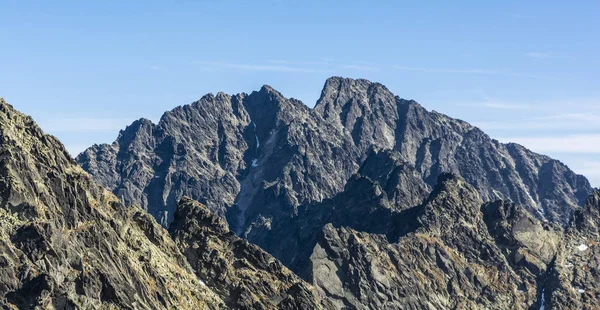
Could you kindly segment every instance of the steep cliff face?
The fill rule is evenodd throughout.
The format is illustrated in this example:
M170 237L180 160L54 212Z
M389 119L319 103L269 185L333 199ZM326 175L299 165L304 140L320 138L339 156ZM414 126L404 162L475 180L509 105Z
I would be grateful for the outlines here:
M0 100L0 272L0 302L3 308L26 309L38 307L46 309L105 309L118 308L161 309L170 308L193 309L215 309L224 304L220 297L199 281L167 232L159 226L153 218L137 207L125 208L114 195L96 184L72 159L59 141L43 133L32 119L14 110L11 106Z
M213 214L204 206L194 201L184 197L179 204L170 231L175 241L192 266L199 278L203 279L214 291L221 295L228 306L233 309L323 309L332 306L320 298L311 286L299 278L285 267L277 260L256 246L230 232L227 224L224 220Z

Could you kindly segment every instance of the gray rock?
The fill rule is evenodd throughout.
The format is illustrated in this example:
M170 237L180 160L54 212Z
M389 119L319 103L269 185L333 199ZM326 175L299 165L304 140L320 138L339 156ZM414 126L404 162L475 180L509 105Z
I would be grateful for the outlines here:
M113 194L96 184L87 173L80 168L57 139L43 133L30 117L25 116L0 99L0 305L6 309L218 309L224 302L211 289L201 284L169 235L150 215L135 207L125 208Z
M229 231L227 223L222 219L212 213L204 206L184 196L179 204L170 231L175 241L192 266L199 278L203 279L205 283L221 296L229 307L233 309L316 309L333 308L324 300L325 306L319 303L321 299L310 285L299 278L274 258L255 245L251 244Z
M587 219L594 216L593 209L581 209L592 189L587 180L556 160L532 152L519 145L500 143L470 124L421 107L417 102L397 98L381 84L335 77L328 79L315 108L311 110L297 100L286 98L268 86L250 94L206 96L197 102L167 112L156 125L142 119L122 131L113 145L95 145L77 157L77 161L98 181L109 188L127 204L138 205L147 210L164 226L171 222L178 200L185 195L200 201L218 216L226 218L232 231L264 249L305 280L313 284L336 308L430 309L449 308L474 309L537 308L542 300L557 306L589 305L593 298L575 300L564 288L571 273L556 268L556 261L565 255L568 244L581 236L593 236L599 225ZM192 224L190 234L179 240L180 247L193 249L204 238ZM594 272L582 273L578 281L595 280ZM202 268L210 271L210 261L200 260ZM230 236L226 244L242 242ZM240 305L249 306L251 302L243 297ZM219 290L231 290L226 281ZM573 229L572 216L580 225ZM582 264L595 257L582 257ZM195 259L201 255L188 252ZM596 286L586 285L592 292Z
M232 233L223 219L210 213L207 208L188 199L182 201L171 230L172 236L148 213L135 206L126 208L115 195L95 183L88 174L79 167L56 138L44 134L31 118L19 113L0 98L0 308L6 309L331 309L332 305L322 298L311 285L300 279L269 254ZM138 136L122 136L138 143L151 143ZM154 130L148 122L140 121L136 127Z
M561 163L546 156L536 154L518 145L500 143L469 124L435 112L428 112L417 103L397 98L381 84L335 77L328 79L315 108L311 110L297 100L286 98L268 86L250 94L206 96L193 104L180 107L166 113L156 126L146 120L137 121L122 132L113 145L95 145L78 156L77 161L103 185L109 188L128 205L133 204L147 210L165 226L169 224L179 198L184 195L200 201L221 216L226 216L237 233L242 234L254 229L256 222L267 222L292 215L299 205L317 202L341 192L347 181L359 168L371 150L396 150L398 159L413 166L427 186L432 187L441 173L450 172L459 175L476 188L484 201L506 199L526 207L538 217L566 225L573 209L583 203L592 190L586 179L574 173Z

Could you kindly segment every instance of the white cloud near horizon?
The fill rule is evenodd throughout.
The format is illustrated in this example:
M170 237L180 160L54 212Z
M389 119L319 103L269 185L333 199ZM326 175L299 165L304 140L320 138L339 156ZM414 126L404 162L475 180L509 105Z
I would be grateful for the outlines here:
M600 134L572 134L574 135L552 136L523 136L501 137L496 140L506 143L512 142L520 144L533 151L540 153L567 153L590 154L600 154Z
M39 126L46 132L51 133L76 132L118 132L122 129L131 124L135 119L127 118L118 119L108 118L104 119L100 118L54 118L50 119L42 119L38 121Z
M267 71L284 72L307 73L331 73L340 69L376 72L382 69L371 64L360 62L353 64L337 63L333 61L293 61L272 59L265 62L268 64L242 63L206 61L194 61L193 64L203 66L202 70L211 70L213 71L219 68L233 69L249 71Z
M555 55L551 53L545 52L529 52L524 55L530 58L543 59L569 59L572 57L565 56L561 56Z
M208 69L218 67L223 68L236 69L250 71L272 71L285 72L308 73L322 73L331 72L328 70L323 70L315 68L307 67L300 67L280 64L278 65L268 65L246 64L238 63L216 62L197 61L193 64L208 66Z
M551 76L540 75L497 70L477 69L466 69L444 68L437 68L415 67L408 67L404 66L394 65L393 68L399 70L418 72L431 73L445 73L468 74L495 75L532 78L539 79L558 80L558 78Z
M572 166L569 166L575 173L583 175L589 180L592 186L600 186L600 161L592 160L588 161L583 161L576 164Z
M522 130L527 129L531 130L552 129L559 129L563 131L600 130L600 114L586 113L572 113L568 114L560 114L536 117L501 121L474 121L472 124L485 130Z
M339 65L340 68L345 69L349 69L361 71L368 71L375 72L380 71L380 68L379 67L363 65Z

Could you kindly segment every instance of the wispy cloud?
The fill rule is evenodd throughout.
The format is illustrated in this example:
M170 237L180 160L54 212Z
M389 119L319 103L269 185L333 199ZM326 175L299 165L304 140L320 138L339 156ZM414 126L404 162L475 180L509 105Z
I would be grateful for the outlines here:
M537 110L540 108L538 107L527 104L519 104L511 103L499 102L495 102L491 101L493 102L484 102L476 104L473 104L473 106L496 109L511 110Z
M478 108L484 108L502 110L513 110L532 111L552 113L559 111L564 111L566 107L571 111L585 111L585 113L593 113L600 112L600 99L588 98L576 98L568 100L561 100L541 101L537 100L523 101L513 101L494 98L489 96L483 91L477 91L482 94L482 99L478 100L464 101L463 102L459 101L453 102L454 105ZM574 115L573 113L563 115Z
M465 69L443 68L436 68L414 67L408 67L404 66L394 65L393 68L399 70L419 72L432 73L446 73L467 74L490 75L496 75L516 77L524 77L529 78L542 79L557 80L556 77L541 75L522 73L515 72L494 70L478 69Z
M134 119L110 119L88 118L54 118L50 119L40 119L38 122L41 128L45 131L51 133L74 132L118 132L119 130L124 128L131 123Z
M308 73L318 73L331 72L328 70L323 70L319 68L307 67L295 66L284 64L247 64L239 63L217 62L195 61L197 62L193 62L198 65L205 66L209 68L224 68L241 70L248 71L268 71L285 72Z
M554 136L538 136L540 137L523 136L505 137L497 139L503 142L513 142L518 143L534 151L542 153L572 153L595 154L600 154L600 134L578 134L576 135Z
M593 186L597 186L600 182L600 161L595 161L584 161L579 163L572 167L571 167L576 173L581 174L589 178Z
M269 71L284 72L307 73L333 73L340 70L368 71L373 72L381 71L381 68L371 64L361 62L351 63L340 63L335 60L311 61L294 61L278 59L270 59L262 63L248 63L226 62L204 61L198 61L192 62L196 65L200 65L204 71L205 70L229 69L251 71Z
M266 61L269 63L285 65L300 66L327 66L331 64L331 62L329 61L294 61L278 59L270 59Z
M570 114L560 114L536 117L510 120L500 121L476 121L472 124L485 130L504 130L508 131L523 130L546 130L555 129L563 131L583 131L600 130L600 115L591 113L572 113Z
M572 57L555 55L554 54L546 52L530 52L525 54L525 56L532 58L541 59L569 59Z
M380 67L361 65L339 65L339 68L346 69L356 70L361 71L368 71L375 72L380 71Z

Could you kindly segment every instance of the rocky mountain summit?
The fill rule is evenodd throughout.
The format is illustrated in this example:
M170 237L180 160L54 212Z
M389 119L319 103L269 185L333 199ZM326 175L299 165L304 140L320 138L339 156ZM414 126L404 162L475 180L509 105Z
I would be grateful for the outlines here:
M5 309L321 309L332 306L323 302L314 288L296 276L270 255L229 232L226 223L195 202L183 200L170 234L146 212L135 206L125 207L116 196L96 183L84 170L80 168L57 139L43 133L31 118L20 113L0 98L0 308Z
M299 308L321 306L339 309L536 309L543 307L593 309L598 304L597 197L587 180L556 160L532 152L517 144L502 144L468 123L425 109L414 101L400 99L379 83L335 77L328 79L317 104L312 110L295 99L289 99L268 86L250 94L210 94L195 102L165 113L157 125L142 119L125 128L113 144L95 145L76 157L81 166L126 204L138 205L152 214L165 228L171 223L171 234L198 274L218 285L215 292L233 292L235 283L201 271L216 262L223 274L248 275L245 285L251 289L255 284L253 277L268 269L284 278L279 265L262 261L257 247L243 251L250 256L239 271L227 263L218 263L220 258L198 254L217 249L227 258L239 252L237 245L246 243L232 234L221 219L206 216L208 210L225 219L232 231L268 252L313 287L293 277L283 285L275 281L261 295ZM238 288L235 292L247 307L263 305ZM185 195L201 202L209 209L188 207L195 204L186 202L177 209L177 201ZM194 223L214 222L223 229L207 234ZM288 297L291 289L302 289L304 300ZM217 235L224 236L218 244L205 242ZM231 307L241 305L224 300Z
M412 166L426 185L432 188L440 174L447 172L461 176L478 191L484 201L507 199L525 207L539 218L566 225L573 209L584 203L592 189L585 178L574 173L563 164L546 156L536 154L517 144L502 144L465 122L434 112L429 112L417 103L394 96L385 86L367 81L333 77L328 79L314 110L294 99L289 99L268 86L250 94L209 94L190 105L180 106L164 114L158 124L142 119L127 127L113 144L95 145L78 156L77 161L100 183L110 189L127 205L137 205L150 212L165 228L171 222L179 197L188 196L205 204L213 211L227 218L236 232L245 233L259 222L264 223L294 214L298 206L330 198L342 191L350 177L356 173L367 157L374 150L392 150L397 152L398 159Z

